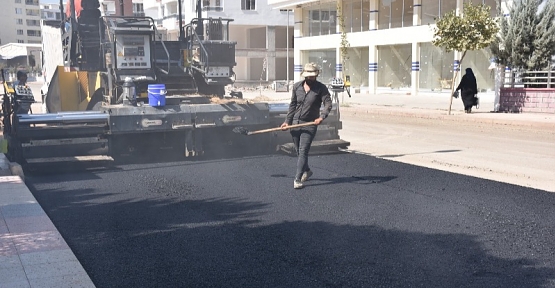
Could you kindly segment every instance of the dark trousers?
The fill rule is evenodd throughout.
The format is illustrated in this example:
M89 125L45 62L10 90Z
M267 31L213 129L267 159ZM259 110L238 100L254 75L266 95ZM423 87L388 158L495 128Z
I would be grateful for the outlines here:
M309 126L307 127L292 129L290 132L292 136L296 151L298 156L297 163L297 167L295 179L300 181L303 173L310 170L308 163L308 156L312 142L316 134L317 126Z

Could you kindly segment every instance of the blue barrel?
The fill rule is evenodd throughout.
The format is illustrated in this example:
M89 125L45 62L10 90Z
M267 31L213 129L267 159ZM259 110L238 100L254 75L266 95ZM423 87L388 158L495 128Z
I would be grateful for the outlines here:
M149 105L153 107L158 107L165 106L166 100L166 91L165 84L149 84L147 89L148 93L148 95Z

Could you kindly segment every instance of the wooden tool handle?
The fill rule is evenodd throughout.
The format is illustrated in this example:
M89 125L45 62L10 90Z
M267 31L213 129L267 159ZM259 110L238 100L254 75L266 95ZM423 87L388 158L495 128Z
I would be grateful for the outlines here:
M249 132L248 135L258 134L277 131L281 131L284 130L280 127L275 127L277 128L273 128L260 130ZM309 122L305 123L292 125L287 126L285 130L295 128L308 126L315 125L315 123L313 122Z

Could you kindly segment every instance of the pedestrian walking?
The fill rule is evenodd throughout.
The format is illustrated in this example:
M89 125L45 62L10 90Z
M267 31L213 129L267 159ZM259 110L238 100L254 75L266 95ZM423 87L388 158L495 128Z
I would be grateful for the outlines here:
M308 163L308 156L312 143L317 131L317 127L328 115L332 108L332 103L331 96L326 85L316 80L320 71L315 63L309 63L304 66L301 76L304 80L298 82L293 85L291 101L289 107L288 113L285 121L281 126L282 130L287 130L289 125L314 122L314 125L291 129L290 131L297 154L297 166L294 181L294 188L299 189L304 187L303 182L307 181L313 174ZM323 103L324 108L322 112L320 111Z
M472 106L478 106L478 100L477 96L476 96L478 92L477 88L477 84L475 76L471 68L467 68L458 86L455 91L453 96L458 99L458 91L461 90L461 99L464 105L465 113L471 113Z

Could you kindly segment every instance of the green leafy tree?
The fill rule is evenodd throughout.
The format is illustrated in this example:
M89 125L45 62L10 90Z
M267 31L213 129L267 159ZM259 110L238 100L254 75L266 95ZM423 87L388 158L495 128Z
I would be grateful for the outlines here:
M434 30L434 36L433 45L443 48L448 52L455 50L463 53L459 62L461 64L468 51L479 50L489 47L496 37L496 35L499 31L499 26L496 20L490 16L490 7L482 4L478 5L474 5L471 3L465 3L462 15L457 16L455 11L448 12L437 21ZM459 71L455 71L451 85L451 94L449 108L449 115L451 111L455 81Z

